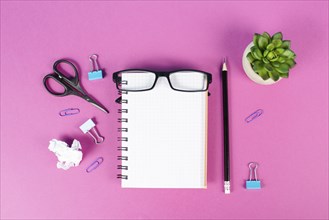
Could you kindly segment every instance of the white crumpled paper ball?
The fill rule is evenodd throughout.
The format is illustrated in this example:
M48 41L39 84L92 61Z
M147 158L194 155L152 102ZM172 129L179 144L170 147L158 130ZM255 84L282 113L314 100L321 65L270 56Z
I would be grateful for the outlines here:
M53 138L50 142L48 149L53 152L54 152L58 159L57 168L67 170L72 167L74 166L78 166L81 160L83 155L81 150L82 148L79 141L74 139L73 143L72 144L70 148L65 142L54 139Z

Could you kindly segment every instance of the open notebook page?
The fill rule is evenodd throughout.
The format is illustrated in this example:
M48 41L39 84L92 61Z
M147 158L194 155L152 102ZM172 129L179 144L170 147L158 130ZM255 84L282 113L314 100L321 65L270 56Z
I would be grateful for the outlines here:
M128 100L128 104L122 103L122 109L128 109L128 113L122 114L122 118L128 118L128 123L122 123L122 127L128 128L128 132L122 133L122 137L128 137L128 142L123 142L122 146L127 146L129 151L123 151L121 155L128 156L128 161L122 161L122 165L128 166L128 170L122 170L122 174L128 176L128 180L122 179L122 187L151 188L206 188L207 128L207 92L180 92L171 89L166 78L160 77L157 83L153 90L141 92L130 92L122 95L122 99Z

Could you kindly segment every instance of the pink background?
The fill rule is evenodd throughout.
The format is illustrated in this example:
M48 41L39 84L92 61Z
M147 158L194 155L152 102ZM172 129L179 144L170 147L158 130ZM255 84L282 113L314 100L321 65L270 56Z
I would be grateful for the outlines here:
M328 1L297 1L263 2L259 1L155 2L148 1L134 2L86 2L54 2L1 1L1 219L43 219L47 218L70 219L77 218L120 219L169 218L192 219L265 219L328 218ZM209 109L208 190L169 189L120 189L120 181L116 179L117 134L117 105L114 101L118 96L111 78L113 72L127 68L147 68L157 70L172 70L178 68L194 68L213 73L213 82L210 87ZM290 78L271 86L260 86L249 80L242 69L241 58L244 49L250 42L254 33L265 31L271 34L282 30L285 39L292 40L292 48L297 54L297 65L291 72ZM59 58L69 58L80 64L82 86L112 112L108 116L77 97L56 98L47 93L42 84L42 78L52 71L52 63ZM219 74L219 65L225 55L229 61L229 66L232 179L232 195L223 195L222 151L222 116ZM76 137L83 145L84 157L80 166L64 171L56 168L56 156L46 148L52 137L70 142ZM260 165L258 172L264 188L257 191L248 191L243 187L248 176L247 163L256 160ZM78 127L89 118L95 118L99 132L107 138L104 143L96 146L88 135L84 135ZM89 81L86 76L89 69L88 56L93 53L99 54L99 64L108 73L103 80ZM87 174L84 169L99 156L105 157L104 163L94 172ZM79 107L82 113L69 117L60 117L57 112L68 107ZM260 107L265 113L250 124L245 123L244 118Z

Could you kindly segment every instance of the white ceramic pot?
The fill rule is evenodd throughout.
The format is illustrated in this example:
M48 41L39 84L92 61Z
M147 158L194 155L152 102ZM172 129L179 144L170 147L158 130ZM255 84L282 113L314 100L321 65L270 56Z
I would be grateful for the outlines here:
M242 60L243 68L247 76L253 81L259 84L264 85L270 85L276 83L281 80L281 76L279 79L280 80L275 81L270 78L266 80L264 80L256 73L254 71L252 68L252 67L247 58L247 54L250 52L250 48L254 45L252 41L246 48L243 54Z

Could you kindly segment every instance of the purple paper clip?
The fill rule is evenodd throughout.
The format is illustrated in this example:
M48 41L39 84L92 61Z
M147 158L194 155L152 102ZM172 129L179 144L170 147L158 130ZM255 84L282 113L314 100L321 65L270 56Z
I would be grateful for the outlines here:
M259 117L259 116L263 114L264 111L261 109L259 109L257 110L247 117L245 119L246 122L248 123Z
M89 173L94 170L104 161L103 157L98 157L97 159L86 168L86 172Z
M77 108L67 108L69 109L65 109L59 112L59 115L62 116L67 116L74 115L80 113L80 110Z

